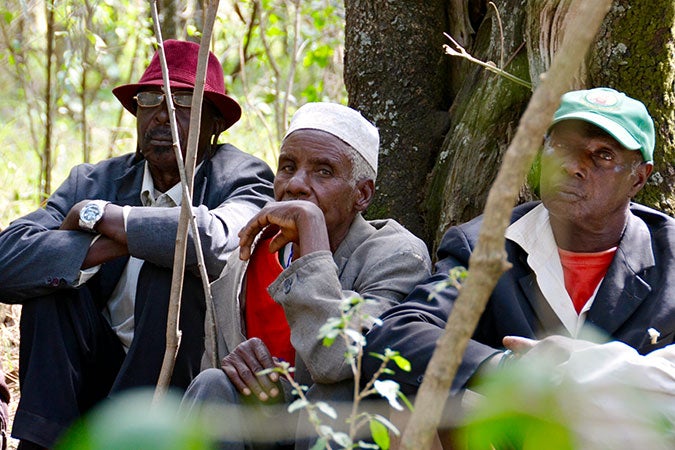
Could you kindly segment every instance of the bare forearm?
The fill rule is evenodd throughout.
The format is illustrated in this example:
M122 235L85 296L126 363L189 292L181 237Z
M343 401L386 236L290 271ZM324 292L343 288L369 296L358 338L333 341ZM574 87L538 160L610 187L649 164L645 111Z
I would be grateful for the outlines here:
M127 246L102 235L90 248L82 264L81 269L86 269L120 257L128 255L128 251Z

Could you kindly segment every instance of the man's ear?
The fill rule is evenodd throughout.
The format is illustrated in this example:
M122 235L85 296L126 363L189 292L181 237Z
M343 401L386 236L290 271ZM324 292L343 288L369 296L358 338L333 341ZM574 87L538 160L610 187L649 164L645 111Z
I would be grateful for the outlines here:
M649 162L646 162L639 165L635 171L636 177L633 187L633 191L631 197L637 194L643 187L646 183L654 168L653 163Z
M364 179L356 182L357 196L355 203L355 209L359 212L365 211L373 199L375 189L374 180L370 179Z
M214 119L213 124L213 136L217 139L220 134L226 129L225 121L219 114L218 117Z

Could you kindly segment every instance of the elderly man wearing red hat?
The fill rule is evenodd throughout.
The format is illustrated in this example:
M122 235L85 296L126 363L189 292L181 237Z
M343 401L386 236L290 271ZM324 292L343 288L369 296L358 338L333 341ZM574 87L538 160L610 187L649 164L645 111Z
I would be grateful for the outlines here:
M541 158L540 201L517 206L513 211L511 224L506 231L506 254L511 267L500 277L465 353L451 389L452 394L460 392L473 382L481 372L504 365L513 359L515 354L537 346L536 340L553 335L570 339L552 339L557 343L588 339L596 342L621 341L624 356L655 353L655 361L666 354L653 352L672 344L675 338L675 219L630 200L642 189L652 172L655 131L652 119L641 102L608 87L568 92L563 95L544 142ZM416 392L458 295L457 289L446 282L449 269L460 266L467 267L482 224L482 216L447 231L440 246L434 275L414 290L402 304L391 309L382 316L382 325L374 327L367 336L367 351L381 352L386 348L394 348L411 361L412 371L393 376L407 394ZM367 376L378 370L376 363L366 360L364 367ZM617 359L596 357L596 362L616 367ZM597 355L618 347L596 346ZM550 339L543 342L542 348L557 348ZM604 442L601 448L626 448ZM664 379L659 373L652 373L650 380ZM675 371L671 371L670 390L674 387ZM649 362L645 359L644 371L649 370ZM651 368L658 372L658 363Z
M118 87L112 92L137 119L137 152L94 164L78 165L42 208L15 221L0 234L0 300L23 304L21 321L20 368L21 399L14 421L13 436L21 440L20 448L52 447L64 428L102 399L125 389L156 384L165 348L165 333L176 234L182 196L158 54L155 55L138 83ZM271 199L273 174L264 162L227 144L219 145L216 138L241 117L239 104L226 94L221 64L213 54L209 54L193 194L193 213L197 220L208 276L215 280L221 273L231 252L238 246L237 232ZM204 348L204 298L193 241L188 246L180 325L183 337L170 384L184 389L198 372ZM195 43L169 40L164 45L181 148L185 152L199 45Z
M329 319L339 317L345 301L357 295L367 300L361 311L372 316L361 324L361 331L366 332L378 315L404 298L407 293L430 273L431 264L425 244L394 220L366 221L361 214L371 202L375 189L380 133L355 109L333 103L308 103L294 114L281 146L277 172L274 183L275 202L267 205L241 230L240 254L232 256L225 274L214 285L217 315L220 321L219 355L224 356L220 368L212 368L199 375L188 389L184 402L187 408L195 408L208 401L222 404L259 403L265 405L292 400L288 384L281 384L277 373L256 377L260 370L276 367L276 360L285 360L295 367L295 381L312 387L308 395L339 394L342 400L353 399L353 372L345 359L346 345L339 339L330 347L324 346L319 336L320 329ZM256 436L256 432L270 430L271 426L252 420L242 419L234 412L222 417L221 429L237 427L241 440L232 438L224 448L243 449L246 442L268 436Z

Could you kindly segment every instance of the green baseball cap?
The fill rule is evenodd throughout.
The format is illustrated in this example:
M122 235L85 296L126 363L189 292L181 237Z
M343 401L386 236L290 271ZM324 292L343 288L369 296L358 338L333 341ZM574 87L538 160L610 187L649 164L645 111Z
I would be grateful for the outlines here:
M611 88L595 88L588 90L581 90L568 92L562 96L560 105L554 116L551 126L561 121L575 119L585 121L595 125L607 132L623 146L630 150L640 150L645 162L652 162L655 143L655 133L654 124L652 119L643 103Z

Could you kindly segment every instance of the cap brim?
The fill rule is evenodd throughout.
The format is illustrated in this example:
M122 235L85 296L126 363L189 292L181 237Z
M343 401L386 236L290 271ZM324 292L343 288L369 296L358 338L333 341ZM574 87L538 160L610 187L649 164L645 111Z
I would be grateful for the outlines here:
M223 131L231 126L238 121L241 116L241 107L234 99L225 94L204 90L204 97L210 100L219 111L223 117L225 122ZM136 103L133 98L140 89L149 86L163 86L163 81L150 81L142 83L122 85L115 88L111 91L120 102L131 114L136 115ZM182 88L193 89L194 85L173 81L171 81L170 88Z
M642 146L639 142L628 133L622 126L611 120L603 116L590 112L585 112L581 111L568 114L555 118L551 125L558 123L565 120L571 120L576 119L591 123L599 127L608 133L618 141L621 145L630 150L640 150Z

